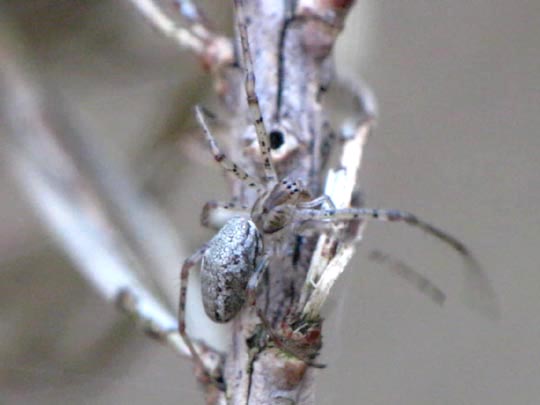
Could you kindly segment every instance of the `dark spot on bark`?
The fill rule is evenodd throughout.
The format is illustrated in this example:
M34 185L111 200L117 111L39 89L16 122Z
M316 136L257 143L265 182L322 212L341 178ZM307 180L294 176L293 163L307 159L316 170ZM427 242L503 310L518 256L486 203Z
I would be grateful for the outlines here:
M275 150L281 147L284 143L284 135L281 131L277 130L273 130L275 131L270 132L269 136L270 138L270 143L271 149Z

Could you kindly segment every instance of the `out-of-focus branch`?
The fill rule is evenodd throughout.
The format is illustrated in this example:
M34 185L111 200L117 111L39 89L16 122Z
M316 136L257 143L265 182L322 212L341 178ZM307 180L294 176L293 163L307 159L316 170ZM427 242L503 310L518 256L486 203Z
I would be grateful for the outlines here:
M165 304L166 300L156 298L162 291L153 276L158 272L178 267L180 246L175 234L152 201L143 196L125 170L116 162L110 161L90 137L83 135L63 109L66 104L51 88L45 88L37 73L30 68L36 63L22 52L22 42L0 24L0 123L7 147L3 148L16 175L28 197L60 245L64 247L82 275L105 300L115 304L135 318L144 331L182 355L189 355L186 347L176 331L177 321L171 304ZM215 367L215 356L209 354L209 367Z
M151 0L130 0L140 14L145 17L150 24L157 30L167 37L175 41L181 48L193 51L198 54L204 52L204 48L205 46L203 40L196 35L191 31L178 25L171 19Z
M204 65L211 69L216 69L224 65L233 63L234 55L232 44L228 38L215 34L209 30L203 20L204 18L196 6L190 1L176 0L181 13L189 24L189 28L184 28L171 19L153 0L129 0L137 10L146 20L152 27L161 33L166 37L174 41L183 49L191 51L200 58Z

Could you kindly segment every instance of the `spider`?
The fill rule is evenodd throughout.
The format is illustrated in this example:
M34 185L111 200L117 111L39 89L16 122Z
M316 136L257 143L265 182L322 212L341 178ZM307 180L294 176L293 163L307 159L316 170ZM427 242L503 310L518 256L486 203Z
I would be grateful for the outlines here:
M255 305L256 290L261 276L272 256L281 254L285 247L285 238L296 233L304 224L321 223L333 224L356 220L372 220L400 222L419 228L450 246L468 261L475 263L467 247L454 237L412 214L401 210L362 208L336 208L327 195L312 196L301 179L278 178L271 156L272 139L266 129L255 89L255 75L250 53L246 24L243 18L241 1L235 0L245 73L245 90L249 111L253 119L264 175L261 179L249 173L229 158L219 147L206 122L204 111L196 106L195 113L214 159L225 171L233 175L247 187L255 190L257 198L251 207L237 207L230 203L218 203L206 204L204 216L209 217L219 212L225 213L228 218L225 224L213 238L184 262L181 271L181 283L179 305L179 332L189 348L195 361L204 369L202 362L192 342L186 332L185 314L188 277L191 269L201 260L201 284L203 304L207 315L215 322L227 322L236 316L246 303Z

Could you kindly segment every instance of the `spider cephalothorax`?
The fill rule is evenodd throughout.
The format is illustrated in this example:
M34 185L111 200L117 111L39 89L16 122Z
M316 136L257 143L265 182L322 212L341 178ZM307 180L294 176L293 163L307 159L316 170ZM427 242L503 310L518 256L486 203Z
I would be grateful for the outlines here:
M251 211L251 216L258 229L264 234L272 234L282 230L293 221L295 212L298 205L313 200L310 194L305 188L300 180L293 181L288 179L284 179L274 185L271 189L260 196L256 201Z

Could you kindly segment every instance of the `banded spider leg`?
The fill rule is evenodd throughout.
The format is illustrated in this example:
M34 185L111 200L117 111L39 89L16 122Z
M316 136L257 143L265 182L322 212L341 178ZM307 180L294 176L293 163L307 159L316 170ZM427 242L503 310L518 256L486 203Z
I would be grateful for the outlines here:
M297 221L315 221L336 223L341 221L370 220L401 223L420 229L453 249L464 259L466 266L467 287L475 288L471 296L467 297L475 308L491 318L498 318L498 307L494 293L491 288L489 281L478 262L468 247L456 237L409 212L393 209L355 208L343 208L339 209L298 209L295 216ZM428 291L428 294L437 295L435 301L439 303L441 299L440 294ZM378 254L376 258L382 258ZM415 283L421 283L417 279Z
M375 220L379 221L400 222L420 229L446 244L458 253L464 260L466 265L465 284L466 299L473 308L492 318L498 317L498 306L496 298L488 279L481 267L469 249L457 238L413 214L401 210L389 209L377 209L361 207L347 207L351 195L356 181L355 174L358 170L362 156L363 145L367 137L374 119L376 106L370 91L365 89L357 83L348 81L340 83L346 91L352 92L355 97L358 110L353 124L342 127L342 137L345 142L342 153L340 169L334 170L334 179L337 172L344 172L345 182L342 177L331 189L340 189L337 194L340 198L336 202L340 207L336 209L305 209L301 207L297 210L295 220L300 222L300 227L312 226L317 229L325 224L337 224L345 222L354 223ZM443 304L445 297L444 293L428 279L400 261L393 260L387 255L377 252L371 255L372 259L387 265L389 269L417 288L439 305ZM356 238L356 231L350 236L336 234L330 239L339 240L344 238L343 242L350 243ZM308 298L305 291L301 302L305 304ZM318 278L317 266L313 266ZM324 271L324 265L318 267ZM315 279L308 275L310 281Z

